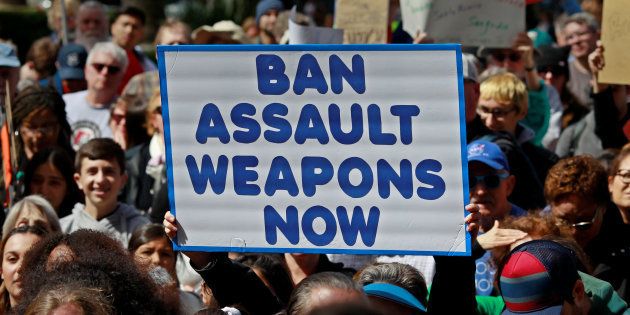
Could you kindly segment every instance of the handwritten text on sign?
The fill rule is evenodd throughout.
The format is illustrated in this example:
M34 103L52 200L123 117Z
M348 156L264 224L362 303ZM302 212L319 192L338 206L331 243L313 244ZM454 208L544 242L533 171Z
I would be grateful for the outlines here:
M459 94L455 51L426 51L425 62L441 61L446 67L432 79L442 79L441 92L434 91L422 97L414 95L428 77L418 79L416 88L408 73L395 73L404 66L393 67L394 73L378 75L383 69L382 58L388 56L409 61L416 58L411 51L363 52L359 51L271 52L244 51L203 53L196 51L180 51L178 55L165 54L166 82L168 108L174 203L178 220L186 233L186 237L177 239L181 245L217 250L238 246L240 250L280 249L294 251L322 250L419 251L465 252L464 236L461 227L463 212L461 141L459 118ZM444 228L426 225L429 230L419 230L433 214L442 214ZM429 235L432 241L413 239L406 244L395 238L410 233ZM444 134L434 135L436 124L443 124ZM399 84L390 80L392 75L398 77Z

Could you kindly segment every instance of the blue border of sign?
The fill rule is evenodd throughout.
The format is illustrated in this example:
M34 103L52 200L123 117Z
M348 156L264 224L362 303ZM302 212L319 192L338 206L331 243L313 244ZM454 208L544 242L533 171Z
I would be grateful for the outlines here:
M464 205L469 203L466 129L462 55L460 44L424 44L420 45L404 44L336 45L326 45L308 44L306 45L181 45L167 46L161 45L157 46L157 51L160 86L160 91L162 102L162 113L164 124L169 203L172 214L176 216L173 168L171 146L165 59L163 53L174 51L201 51L216 52L233 51L237 52L248 51L338 51L455 51L457 66L460 124L460 136L462 169L463 195ZM173 249L180 251L229 252L289 253L355 254L400 255L471 256L471 238L470 233L466 231L465 236L466 252L429 251L381 250L314 248L275 248L195 246L182 246L177 243L177 238L173 239ZM469 215L464 208L464 216Z

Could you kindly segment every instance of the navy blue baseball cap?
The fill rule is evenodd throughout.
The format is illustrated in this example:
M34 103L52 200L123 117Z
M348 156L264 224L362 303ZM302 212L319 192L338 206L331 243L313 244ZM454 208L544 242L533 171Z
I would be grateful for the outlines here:
M509 171L509 165L507 159L505 155L501 150L499 146L492 142L483 140L476 140L467 145L467 154L468 162L477 161L487 165L492 168L496 170L502 170Z
M362 287L366 295L371 296L382 298L423 312L427 311L426 307L415 297L411 293L405 289L395 285L387 283L373 283Z
M66 80L70 79L81 80L85 80L84 69L88 54L85 48L80 45L70 43L61 47L58 56L57 60L59 67L58 71L61 79Z

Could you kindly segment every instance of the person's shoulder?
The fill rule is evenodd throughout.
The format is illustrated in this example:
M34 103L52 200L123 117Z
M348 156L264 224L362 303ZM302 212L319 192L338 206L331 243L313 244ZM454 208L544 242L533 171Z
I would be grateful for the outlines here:
M70 93L65 94L62 96L65 103L66 103L66 107L88 102L85 99L86 93L87 95L87 90L82 90L84 91L81 91Z

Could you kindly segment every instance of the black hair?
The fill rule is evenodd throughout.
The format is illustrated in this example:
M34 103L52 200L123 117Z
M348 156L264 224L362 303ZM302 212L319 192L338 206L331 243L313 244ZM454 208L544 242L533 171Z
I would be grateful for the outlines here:
M128 15L138 19L142 23L140 24L145 25L146 20L146 16L144 12L144 11L137 7L131 6L126 6L128 7L124 7L120 10L115 13L111 21L110 25L114 23L120 16L124 15Z
M81 194L73 178L74 171L74 166L71 158L67 151L59 147L52 147L36 153L28 163L26 167L24 180L25 184L25 195L31 195L30 184L32 183L34 175L38 167L47 163L51 163L62 175L66 184L67 190L59 209L55 209L59 218L69 215L75 203L81 201Z

